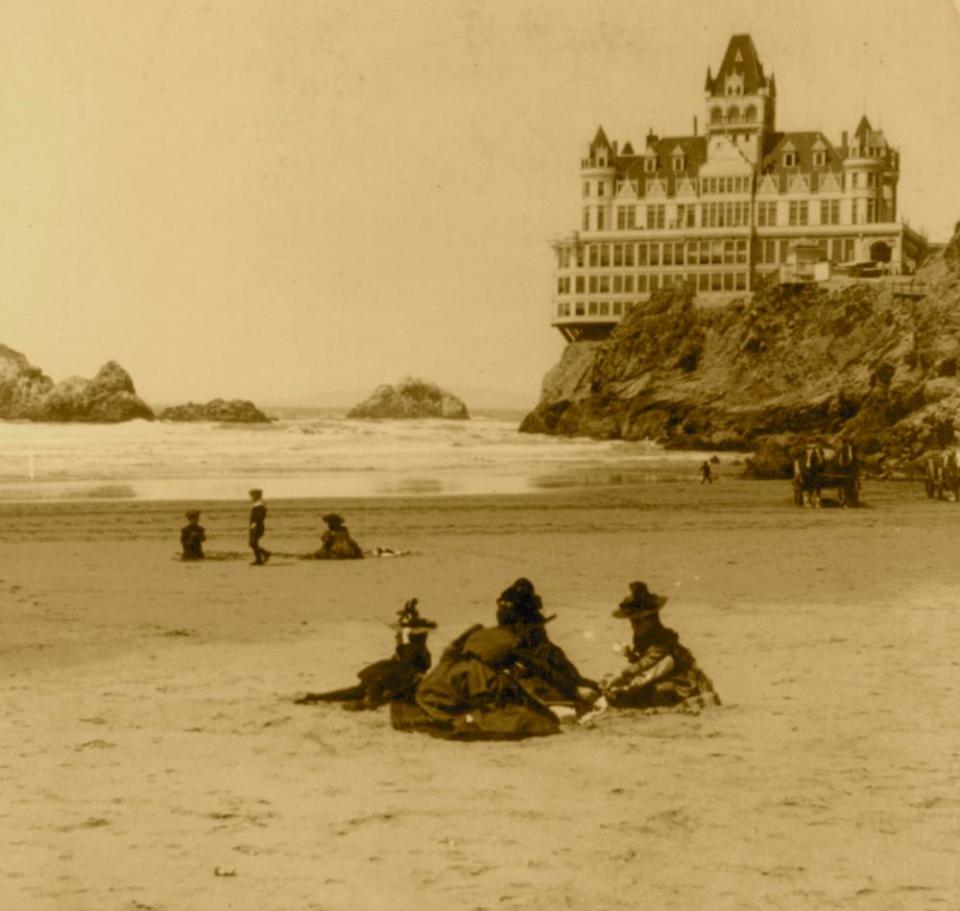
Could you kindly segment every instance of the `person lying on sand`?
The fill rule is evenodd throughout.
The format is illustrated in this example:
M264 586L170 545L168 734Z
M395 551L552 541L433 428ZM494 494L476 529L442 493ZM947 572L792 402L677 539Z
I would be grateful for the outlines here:
M559 719L549 706L534 694L543 690L586 701L588 694L577 690L583 679L570 662L559 661L552 649L543 649L545 618L542 613L542 603L529 580L519 579L499 596L497 627L472 626L445 649L438 665L419 682L414 705L391 705L392 722L397 729L428 732L436 736L461 739L513 739L558 733Z
M202 544L206 540L204 527L199 525L199 519L201 514L199 510L188 510L185 515L189 522L181 530L180 537L182 548L182 560L187 561L201 560L205 557Z
M437 627L436 622L420 616L415 598L406 602L393 627L396 631L396 646L393 656L370 665L360 670L357 675L360 681L357 685L324 693L308 693L294 701L299 704L312 704L318 702L343 702L346 709L355 711L373 709L392 701L411 700L421 678L431 667L432 659L427 644L429 630Z
M631 582L629 594L620 603L612 616L629 619L633 633L633 642L622 649L629 662L627 667L604 686L604 698L611 707L662 710L696 711L709 705L719 705L720 701L709 678L699 669L693 655L680 643L677 632L663 626L660 619L660 610L667 601L666 597L651 593L644 582Z
M342 517L334 512L321 517L328 527L322 536L322 546L312 555L317 559L360 559L364 556L361 548L351 537Z

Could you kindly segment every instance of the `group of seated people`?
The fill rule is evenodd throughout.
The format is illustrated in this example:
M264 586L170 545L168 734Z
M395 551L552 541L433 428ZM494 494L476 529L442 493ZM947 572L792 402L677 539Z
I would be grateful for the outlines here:
M497 598L496 626L473 625L448 645L434 667L427 646L428 633L437 624L420 616L415 598L404 605L395 624L396 648L393 656L361 669L355 686L324 693L308 693L295 700L302 704L339 701L352 710L373 709L389 703L394 728L460 739L511 739L556 733L562 720L588 721L608 707L651 711L672 710L692 712L720 702L709 679L697 666L693 655L680 644L677 633L661 624L660 611L668 599L650 592L644 582L631 583L629 592L612 615L630 620L633 641L620 650L629 663L619 674L599 682L583 677L561 648L549 639L546 626L554 617L544 615L542 601L529 580L520 577Z

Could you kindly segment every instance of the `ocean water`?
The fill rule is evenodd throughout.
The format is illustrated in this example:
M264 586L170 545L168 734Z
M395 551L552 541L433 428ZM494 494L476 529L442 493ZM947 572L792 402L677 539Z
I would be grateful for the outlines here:
M266 426L136 421L118 425L46 424L0 421L0 501L84 499L218 500L243 498L250 486L262 487L272 499L307 497L364 497L519 493L560 487L601 486L694 476L704 453L669 453L651 443L559 438L517 433L519 416L481 415L466 421L349 421L337 410L297 410Z

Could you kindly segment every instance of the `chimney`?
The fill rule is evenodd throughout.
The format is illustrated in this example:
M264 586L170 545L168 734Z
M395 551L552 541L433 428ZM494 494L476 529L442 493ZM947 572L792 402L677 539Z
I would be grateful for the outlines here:
M656 145L658 138L657 136L650 127L646 139L646 147L650 148Z
M846 150L848 143L848 131L844 130L841 135L841 147Z
M696 115L694 115L693 120L693 135L694 137L698 136L698 119Z

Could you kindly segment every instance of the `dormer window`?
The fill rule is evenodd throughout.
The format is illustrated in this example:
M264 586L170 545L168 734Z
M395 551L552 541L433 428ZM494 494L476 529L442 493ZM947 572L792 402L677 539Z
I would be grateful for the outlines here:
M812 157L813 167L823 167L826 163L826 152L823 150L814 150Z
M645 169L646 173L655 173L657 164L656 159L651 157L645 160Z
M678 173L683 171L685 167L685 157L682 155L677 155L673 157L673 170Z
M788 151L783 153L782 162L784 167L789 168L796 166L796 151Z

